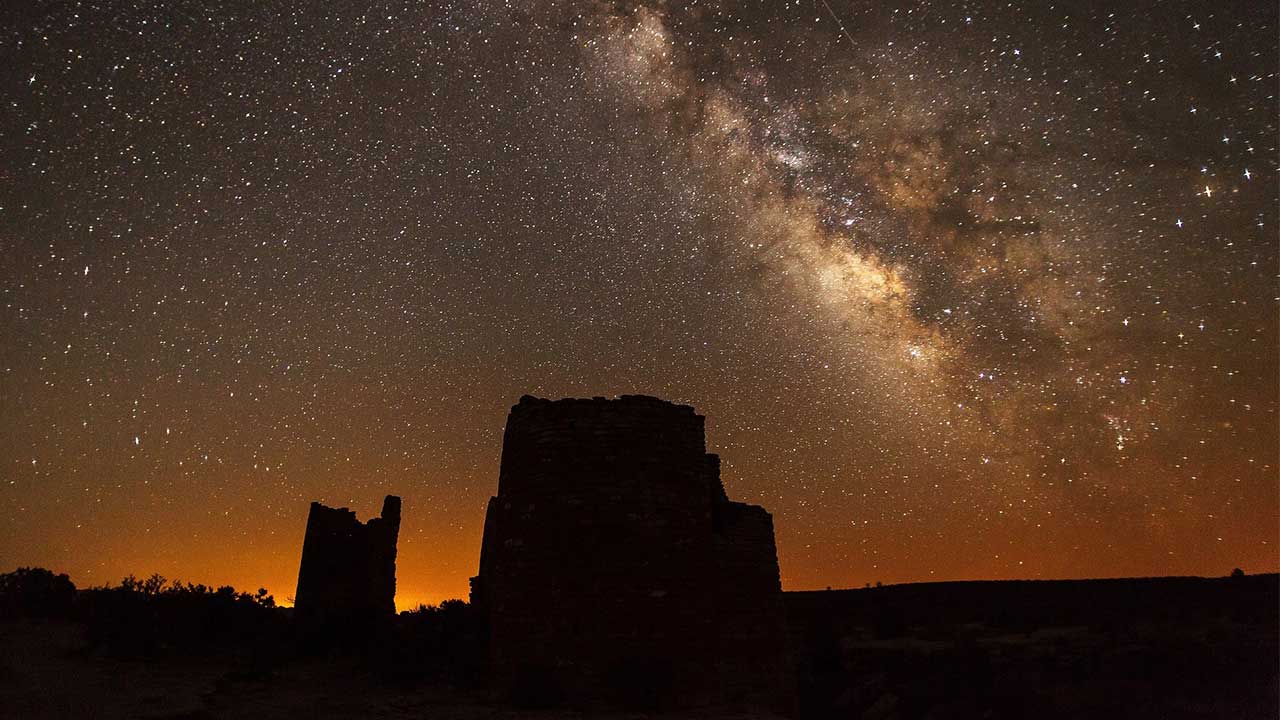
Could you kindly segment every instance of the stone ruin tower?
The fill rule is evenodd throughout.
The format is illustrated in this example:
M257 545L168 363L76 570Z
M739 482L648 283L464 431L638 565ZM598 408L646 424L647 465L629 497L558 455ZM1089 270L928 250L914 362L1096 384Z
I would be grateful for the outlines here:
M387 495L380 516L362 524L357 520L355 512L346 508L334 509L313 501L310 507L295 597L295 609L301 617L324 620L365 619L395 615L395 563L400 522L401 498Z
M761 507L728 500L719 476L719 457L705 452L703 418L691 408L647 396L623 396L613 401L602 398L552 401L525 396L511 409L504 436L498 492L488 503L478 577L472 578L472 601L489 620L491 666L498 686L510 690L535 683L557 687L569 703L627 702L626 694L642 693L641 701L663 706L734 705L788 711L794 707L795 683L785 639L785 621L771 515Z

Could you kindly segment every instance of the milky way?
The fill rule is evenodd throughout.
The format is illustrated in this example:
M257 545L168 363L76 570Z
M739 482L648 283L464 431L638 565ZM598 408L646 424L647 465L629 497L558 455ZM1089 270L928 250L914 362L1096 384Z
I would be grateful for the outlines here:
M5 419L0 444L0 565L47 565L86 585L150 572L291 594L309 500L375 513L386 492L405 497L398 604L463 596L477 560L484 501L494 492L504 414L523 393L552 397L645 393L692 404L704 415L731 494L773 511L788 589L936 579L1191 574L1277 570L1277 375L1277 10L1268 4L819 3L406 3L324 11L221 3L43 6L4 10L0 185L0 391Z

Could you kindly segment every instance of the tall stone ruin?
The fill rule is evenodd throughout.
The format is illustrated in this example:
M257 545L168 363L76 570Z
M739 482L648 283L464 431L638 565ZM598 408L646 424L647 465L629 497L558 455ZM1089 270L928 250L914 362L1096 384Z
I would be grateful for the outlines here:
M354 511L345 508L330 508L316 501L311 504L303 547L295 600L296 613L305 618L327 620L364 619L395 615L395 565L401 506L400 497L389 495L384 499L381 516L360 524Z
M703 418L688 407L645 396L551 401L525 396L512 409L505 429L498 492L488 503L478 577L472 578L472 601L488 618L491 667L498 687L510 690L533 682L555 686L569 703L625 702L638 691L643 701L662 706L749 706L786 712L794 707L794 678L786 646L784 613L771 515L761 507L728 500L719 476L719 458L705 451Z

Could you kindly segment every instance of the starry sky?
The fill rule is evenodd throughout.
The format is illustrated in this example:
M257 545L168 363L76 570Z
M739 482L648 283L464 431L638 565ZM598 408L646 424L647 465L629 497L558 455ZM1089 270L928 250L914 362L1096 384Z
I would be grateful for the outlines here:
M49 566L84 586L153 573L292 596L308 505L313 499L373 516L388 492L403 496L398 605L463 597L476 570L485 502L494 493L505 413L525 393L552 398L643 393L694 405L704 416L730 497L764 505L774 514L784 586L789 589L954 579L1083 577L1277 571L1278 483L1277 10L1274 2L591 2L494 0L396 3L44 2L5 4L0 27L0 567Z

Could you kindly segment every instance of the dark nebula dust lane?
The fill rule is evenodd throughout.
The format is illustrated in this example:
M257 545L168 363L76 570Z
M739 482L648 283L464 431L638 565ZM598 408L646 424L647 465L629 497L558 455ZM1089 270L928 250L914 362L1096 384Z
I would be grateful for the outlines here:
M0 13L0 402L0 564L55 567L85 585L148 573L283 592L293 586L309 501L372 513L387 493L403 496L398 605L462 596L476 567L485 502L496 486L503 417L518 398L651 394L697 407L731 494L774 511L784 586L791 589L929 580L1192 574L1277 571L1280 321L1277 309L1277 9L1270 3L1135 3L567 2L372 3L355 9L224 3L25 4Z

